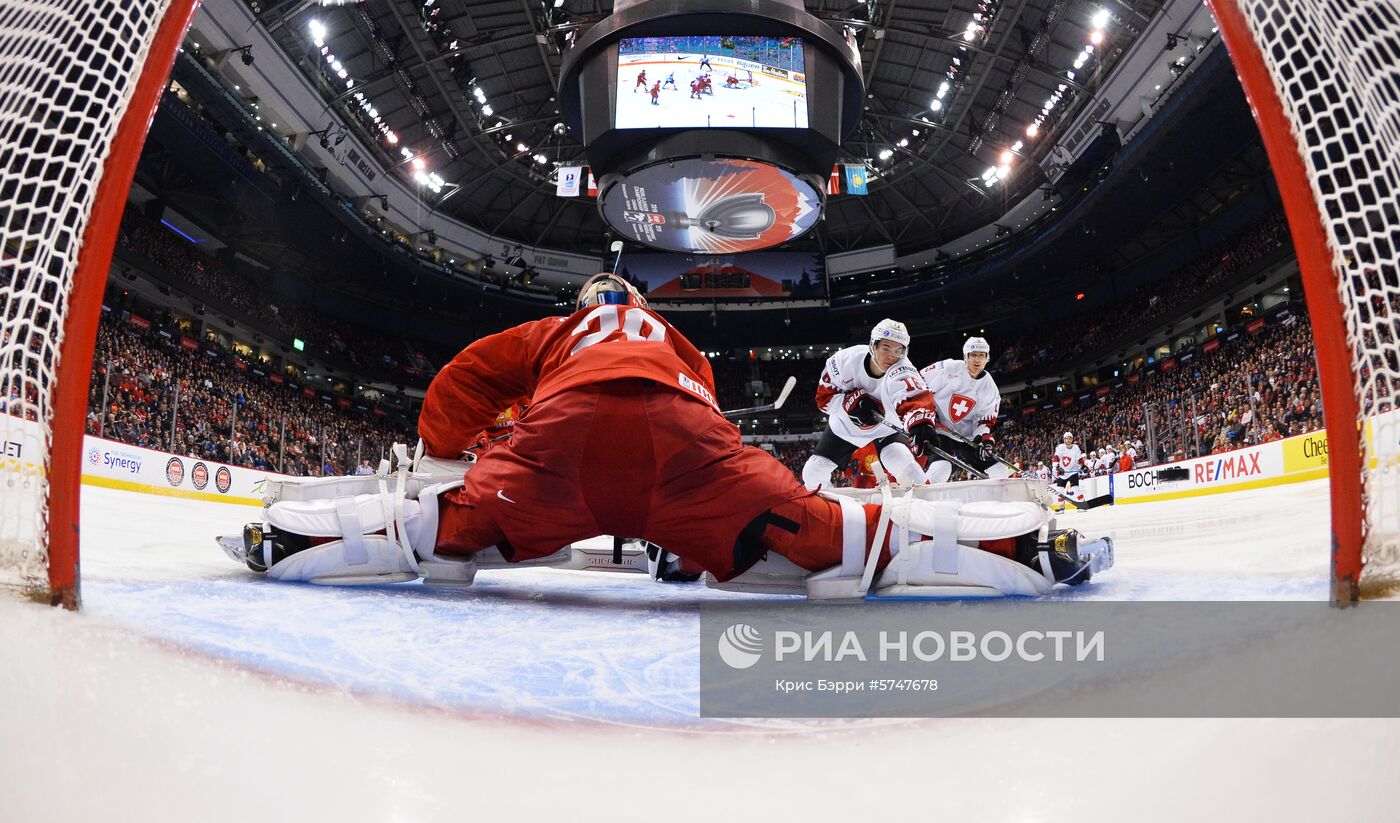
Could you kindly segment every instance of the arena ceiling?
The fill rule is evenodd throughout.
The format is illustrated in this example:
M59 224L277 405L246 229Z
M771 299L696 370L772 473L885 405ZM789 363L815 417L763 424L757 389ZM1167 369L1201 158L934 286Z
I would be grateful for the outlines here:
M995 221L1013 201L1047 183L1039 165L1055 142L1057 129L1069 123L1162 5L1160 0L806 0L807 11L855 34L859 42L867 91L866 113L842 160L870 164L870 196L832 196L824 223L802 242L828 253L892 243L904 251L928 248ZM389 165L412 178L412 153L441 181L441 191L423 191L435 208L497 235L533 245L583 252L601 252L606 230L590 198L556 198L551 174L558 165L585 165L582 145L561 124L556 100L562 54L571 38L611 13L612 0L377 0L326 6L307 0L248 0L250 7L283 48ZM983 176L1010 157L1008 176L988 186ZM1034 137L1026 131L1058 92L1059 99ZM1101 38L1091 59L1075 62L1094 38ZM958 75L940 100L938 94L952 67Z

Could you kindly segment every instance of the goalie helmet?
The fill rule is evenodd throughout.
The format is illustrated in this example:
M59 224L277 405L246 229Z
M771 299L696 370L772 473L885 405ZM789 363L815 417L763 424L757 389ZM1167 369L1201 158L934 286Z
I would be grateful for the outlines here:
M632 284L612 272L601 272L588 279L580 289L576 303L576 310L587 307L606 304L619 305L646 306L647 302Z
M990 356L990 349L989 345L985 339L981 337L969 337L965 342L962 350L965 359L970 353L979 352L984 353Z
M907 328L903 323L886 318L879 322L872 330L870 340L870 347L873 351L876 344L882 340L889 340L903 347L907 356L910 337Z

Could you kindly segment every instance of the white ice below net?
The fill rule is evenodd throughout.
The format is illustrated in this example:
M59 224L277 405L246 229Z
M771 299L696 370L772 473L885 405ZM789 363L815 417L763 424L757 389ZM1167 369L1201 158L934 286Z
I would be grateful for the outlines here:
M1264 58L1298 143L1329 242L1332 268L1343 305L1360 416L1363 421L1396 409L1400 380L1400 162L1400 7L1391 0L1232 0L1241 8ZM1364 455L1363 501L1368 529L1364 552L1367 577L1393 577L1400 573L1400 424L1393 415L1374 425Z
M48 563L47 478L55 381L67 305L84 235L111 144L167 4L162 0L7 0L0 4L0 319L0 446L0 583L45 589ZM80 437L82 432L65 432L57 436Z

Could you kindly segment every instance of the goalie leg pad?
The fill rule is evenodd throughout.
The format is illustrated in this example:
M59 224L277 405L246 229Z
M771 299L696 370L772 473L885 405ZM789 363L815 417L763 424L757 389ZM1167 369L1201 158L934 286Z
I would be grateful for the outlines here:
M1028 502L1006 502L982 501L959 503L955 501L926 501L907 496L894 502L890 517L898 525L919 534L936 535L940 520L950 511L955 511L957 519L956 534L959 540L972 541L1001 539L1038 531L1049 522L1049 516L1039 504Z
M293 553L269 567L267 574L275 579L346 585L406 581L426 576L430 582L451 585L469 585L475 575L475 565L471 559L459 560L436 557L433 551L438 523L438 494L460 484L460 480L421 489L420 500L388 499L385 494L363 494L327 499L281 501L266 507L267 531L309 538L338 538Z
M327 542L290 555L272 566L267 573L271 578L287 581L301 581L325 585L357 585L404 582L418 579L419 573L410 567L402 552L383 535L364 535L353 547L344 540Z

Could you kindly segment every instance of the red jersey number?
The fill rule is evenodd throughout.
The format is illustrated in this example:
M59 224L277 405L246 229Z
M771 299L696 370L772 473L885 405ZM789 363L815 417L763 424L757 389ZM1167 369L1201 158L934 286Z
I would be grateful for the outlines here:
M619 307L612 305L599 305L587 313L573 331L572 336L583 335L571 350L570 356L590 346L613 339L643 342L663 342L665 338L665 327L657 324L644 310L634 307L626 310L622 319L619 323Z

